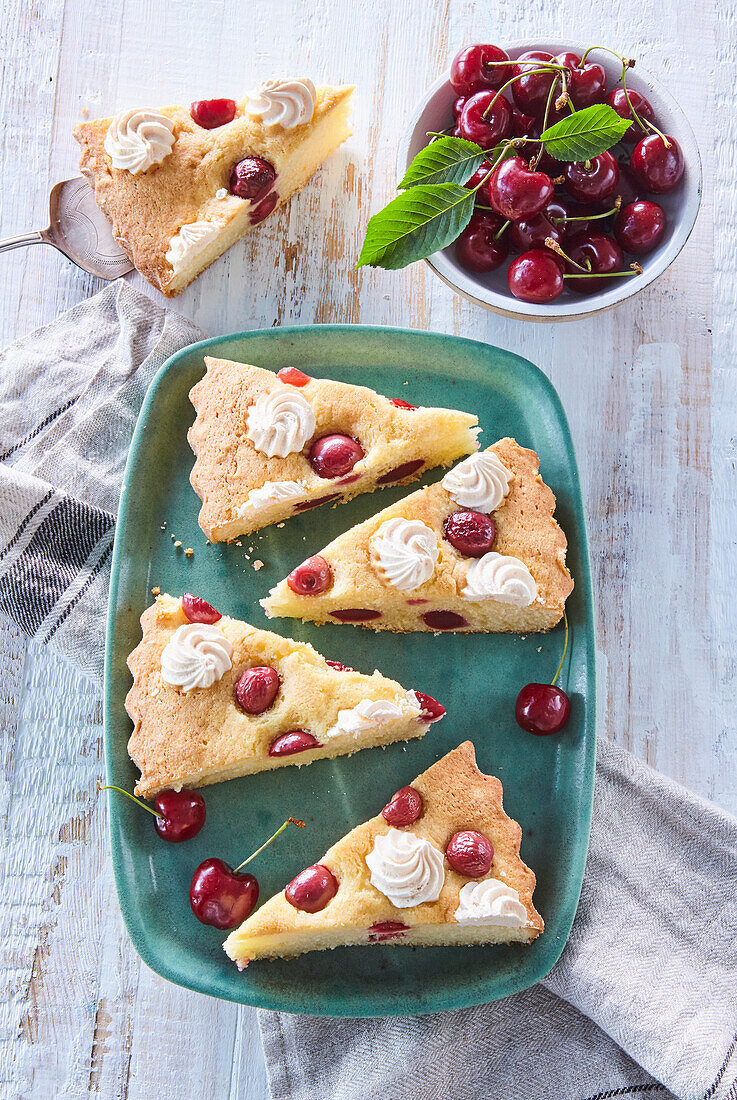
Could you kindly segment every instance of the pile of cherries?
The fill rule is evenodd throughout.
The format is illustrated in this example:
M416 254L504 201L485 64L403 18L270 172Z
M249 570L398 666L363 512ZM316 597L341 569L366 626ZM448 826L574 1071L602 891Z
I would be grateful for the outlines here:
M486 160L465 186L478 189L474 215L455 243L458 262L467 270L480 274L498 269L510 254L518 254L508 267L508 287L514 296L526 302L547 303L559 297L565 286L580 294L595 294L622 275L642 272L638 262L627 264L624 256L642 257L660 245L667 227L664 208L651 198L673 191L684 173L684 159L677 141L657 130L651 104L643 96L621 85L608 92L605 68L567 50L555 56L540 50L527 51L514 61L498 46L477 43L461 50L452 61L450 81L456 94L454 135L490 150L509 139L533 139L519 143L525 154L510 157L494 167ZM575 110L606 102L622 118L633 122L615 152L607 151L584 162L562 162L553 159L535 139L548 127ZM565 71L566 101L560 67ZM511 92L512 100L500 92L502 87Z

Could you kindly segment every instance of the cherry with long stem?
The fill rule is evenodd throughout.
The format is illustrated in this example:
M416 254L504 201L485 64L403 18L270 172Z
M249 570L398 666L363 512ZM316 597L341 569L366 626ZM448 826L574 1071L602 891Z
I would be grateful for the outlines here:
M206 818L206 808L204 800L198 792L184 789L178 791L167 789L159 792L156 796L153 807L121 787L114 785L103 785L98 783L98 790L114 790L124 795L154 817L154 826L158 835L168 842L178 843L192 838L202 829Z
M570 701L568 696L557 684L567 654L569 635L569 630L567 616L564 609L564 623L565 631L563 652L558 667L550 684L531 683L522 688L516 700L515 709L516 720L522 729L539 736L551 735L563 729L570 715Z

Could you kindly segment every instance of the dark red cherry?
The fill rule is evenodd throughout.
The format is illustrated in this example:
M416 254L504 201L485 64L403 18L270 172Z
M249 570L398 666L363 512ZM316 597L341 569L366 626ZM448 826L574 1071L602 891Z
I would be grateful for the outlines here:
M236 699L240 707L248 714L261 714L272 706L279 691L280 683L279 675L272 666L257 666L245 670L236 683L234 691Z
M492 44L474 44L464 48L455 56L451 64L450 81L457 95L467 97L485 88L498 88L512 76L512 64L499 64L499 62L509 62L509 55L502 49Z
M448 610L435 610L427 612L422 615L422 619L426 626L431 629L437 631L459 629L468 625L467 620L455 612Z
M354 671L350 666L346 666L340 662L335 661L326 659L326 663L332 668L337 671Z
M485 835L473 830L464 830L455 833L451 838L446 848L445 854L449 864L456 872L469 878L479 878L488 873L493 862L494 850L492 844Z
M306 511L336 500L340 499L342 495L339 491L319 498L302 502L295 505L294 508L295 513Z
M199 921L223 930L240 925L249 915L257 903L259 892L258 882L252 874L235 872L227 863L217 858L210 858L201 863L195 871L191 881L189 894L192 911Z
M531 218L540 213L553 197L554 186L550 177L543 173L531 171L523 158L516 156L504 161L491 175L488 186L488 193L490 204L495 212L505 219L518 220Z
M516 258L509 267L508 276L509 289L514 296L523 301L540 304L549 303L559 297L564 288L563 274L561 266L552 252L538 249L533 249Z
M540 62L552 62L552 55L544 51L533 50L522 53L513 67L513 76L521 76L512 86L515 101L520 110L527 114L536 116L544 113L550 89L554 81L558 79L556 71L535 72L540 66Z
M559 732L566 724L570 711L570 700L562 689L551 684L531 683L522 688L516 700L515 715L517 722L524 730L537 735L546 735Z
M312 748L321 747L317 739L307 731L296 729L281 735L274 739L269 748L268 755L272 757L285 756L302 752Z
M396 792L390 801L382 810L382 815L389 824L396 827L405 827L415 822L422 815L424 804L420 792L412 786L405 786Z
M435 699L427 694L423 692L415 690L415 695L421 708L420 720L433 723L441 719L446 714L446 708Z
M351 623L356 622L371 621L381 617L381 612L376 610L357 608L350 608L331 611L329 615L341 622Z
M585 62L581 68L579 56L574 53L567 51L557 55L556 60L568 68L568 89L570 97L575 107L579 110L604 101L607 82L606 73L602 66L594 62Z
M643 121L654 122L654 112L648 100L637 92L629 88L626 94L622 86L612 90L607 96L606 101L616 112L620 117L633 123L625 133L620 140L626 144L633 144L645 137L646 131L635 122L627 98L628 97L636 113Z
M568 256L580 266L566 264L566 272L577 275L585 275L581 268L588 268L595 276L624 270L624 257L621 249L615 240L603 233L594 230L572 237L568 243L566 249ZM582 294L596 293L611 285L611 281L600 277L568 279L568 284L571 289Z
M425 465L425 461L423 458L407 462L391 470L377 479L376 485L386 485L398 482L420 471Z
M315 864L299 873L285 888L285 896L287 901L298 910L313 913L323 910L336 894L338 889L338 882L330 870L324 864Z
M390 398L389 400L391 404L401 409L413 411L418 407L407 402L402 399L396 398Z
M607 151L585 162L571 162L565 165L565 188L573 198L583 203L595 203L602 202L615 194L619 180L619 166L613 155Z
M523 137L532 136L535 128L536 120L533 115L522 112L516 105L512 105L512 132L514 137Z
M622 208L617 216L614 226L614 233L618 243L623 250L638 256L646 254L656 247L661 241L665 233L666 219L662 206L649 201L641 200L630 204Z
M231 122L235 116L237 106L235 101L231 99L212 99L192 102L190 109L191 117L196 124L205 129L213 129Z
M628 205L633 202L646 199L648 195L647 188L645 188L633 171L628 160L619 160L620 175L620 179L617 191L622 200L622 205Z
M306 386L312 379L306 374L297 368L293 367L287 367L280 369L277 373L277 377L284 383L300 388Z
M462 510L451 514L444 522L444 536L459 552L470 557L480 558L491 549L495 535L495 523L489 516L476 511L468 510Z
M198 792L184 789L177 791L168 789L160 792L154 799L154 807L163 817L154 817L154 826L159 836L168 841L176 843L185 841L195 836L205 824L206 808L204 800Z
M469 189L474 189L488 178L492 165L490 161L485 160L476 171L463 186ZM486 201L485 188L481 186L476 193L476 202Z
M212 605L200 597L195 596L189 593L185 593L182 597L182 609L188 620L192 623L202 623L211 625L219 621L223 616Z
M550 221L544 211L533 218L512 223L509 229L509 242L513 251L522 252L532 249L544 249L546 240L550 238L561 244L565 235L563 228Z
M358 461L364 457L364 451L356 440L346 435L338 433L333 433L317 439L312 445L308 454L308 460L314 471L322 478L335 478L343 476L349 473Z
M589 220L592 214L598 212L595 208L576 203L571 200L554 196L543 212L544 216L550 221L558 232L562 234L563 240L587 231L591 228L601 228L603 223Z
M333 573L330 565L321 555L314 555L295 568L287 577L287 584L291 590L300 595L317 595L327 591L333 584Z
M402 922L390 920L376 922L369 927L369 942L373 943L401 937L407 931L409 931L409 927Z
M264 159L254 156L249 156L238 162L234 167L231 174L230 187L231 193L245 200L250 200L255 203L266 196L271 189L276 179L277 173L273 166Z
M490 149L511 135L512 129L512 116L509 101L502 95L492 90L488 89L476 93L466 100L458 122L461 137L476 143L484 149Z
M671 137L667 136L668 148L659 134L649 134L636 145L631 155L630 164L637 179L652 193L663 194L672 190L681 179L684 169L684 160L679 144Z
M465 103L465 97L460 96L454 101L453 108L453 113L456 123L458 119Z
M456 258L464 269L474 272L482 273L494 270L502 264L508 255L508 248L504 231L498 239L496 235L504 227L504 220L497 215L489 212L476 211L458 238L455 246Z
M265 219L273 210L277 204L278 200L278 195L276 191L272 191L268 196L253 206L249 215L251 224L254 225L259 223Z

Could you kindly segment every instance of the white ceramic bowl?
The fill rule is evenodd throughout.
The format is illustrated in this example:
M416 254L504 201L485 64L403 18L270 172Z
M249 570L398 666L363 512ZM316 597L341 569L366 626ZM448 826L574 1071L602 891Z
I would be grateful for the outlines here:
M508 262L489 274L474 274L463 269L456 260L454 243L425 261L446 284L480 306L505 315L535 321L561 321L579 318L611 308L637 293L656 279L674 260L690 235L700 206L702 187L701 158L694 133L685 115L673 97L653 78L641 69L638 61L636 68L628 70L627 86L645 96L653 107L656 123L662 131L674 137L681 147L686 165L682 179L672 193L653 197L665 210L667 221L666 233L659 247L640 259L643 275L617 279L600 293L584 296L565 288L561 297L548 305L521 302L509 292L507 280ZM428 143L427 132L446 129L453 118L452 107L456 96L446 74L432 86L415 110L399 149L398 170L400 179L415 155ZM580 55L584 48L569 42L545 40L503 45L513 60L526 50L539 49L555 54L570 49ZM612 56L598 50L591 58L606 68L608 89L620 85L621 67Z

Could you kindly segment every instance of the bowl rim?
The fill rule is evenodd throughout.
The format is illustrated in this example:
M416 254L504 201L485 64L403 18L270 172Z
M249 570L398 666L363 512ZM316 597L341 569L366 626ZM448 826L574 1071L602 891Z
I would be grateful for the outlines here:
M701 154L691 122L671 92L639 65L635 76L656 93L679 119L679 125L691 140L696 155L693 164L689 163L690 179L687 192L692 201L684 204L685 218L678 219L671 239L663 249L644 269L635 286L609 289L614 291L610 300L602 303L598 294L586 299L550 303L543 312L538 304L525 302L478 283L469 275L460 286L455 276L455 270L440 251L423 260L445 285L468 300L485 309L507 317L538 322L560 322L588 317L614 308L652 284L675 260L690 237L700 209L703 191L703 174ZM449 85L449 70L435 80L412 110L410 121L400 140L397 158L397 181L402 178L410 162L409 152L418 127L420 117L442 89ZM556 53L565 49L580 53L582 48L573 43L551 38L543 40L517 40L504 47L510 55L533 49L544 49Z

